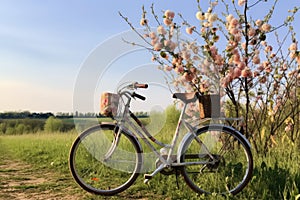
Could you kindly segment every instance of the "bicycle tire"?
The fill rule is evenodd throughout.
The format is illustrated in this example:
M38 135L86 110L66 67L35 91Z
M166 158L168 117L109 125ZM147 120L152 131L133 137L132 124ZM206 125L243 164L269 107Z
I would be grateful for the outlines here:
M195 134L191 134L184 142L180 159L182 163L185 162L201 161L206 162L206 164L190 165L185 165L182 170L182 174L187 185L196 192L202 194L219 194L223 195L230 194L234 195L241 191L248 183L252 179L253 165L253 160L250 145L242 134L231 127L223 125L208 125L197 130L195 138ZM207 148L216 161L215 163L207 163L213 159L207 154ZM200 139L204 144L200 144L196 137Z
M112 141L116 136L116 125L112 124L102 124L90 128L86 130L76 138L70 150L69 159L69 167L71 174L76 182L85 190L93 194L109 196L119 193L125 190L134 183L138 176L142 166L142 150L136 138L122 131L118 145L109 158L104 158L112 145Z

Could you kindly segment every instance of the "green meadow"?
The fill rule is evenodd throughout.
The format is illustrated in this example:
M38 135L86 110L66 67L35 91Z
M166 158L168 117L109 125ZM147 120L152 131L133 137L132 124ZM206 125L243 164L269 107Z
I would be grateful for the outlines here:
M44 179L43 183L35 183L10 186L15 193L32 193L37 197L47 192L50 200L52 194L57 194L57 199L267 199L300 199L300 172L299 168L300 158L300 143L290 143L283 141L272 147L269 152L263 155L253 152L255 165L253 177L251 181L242 192L235 196L221 197L205 196L194 193L185 183L180 175L178 177L178 187L175 174L168 176L161 174L155 176L148 185L143 183L143 175L126 191L116 196L110 197L105 197L89 194L83 190L75 183L70 174L68 166L68 154L73 141L78 135L77 131L73 130L66 132L50 132L40 131L33 134L13 135L0 135L0 188L3 192L8 187L5 183L8 181L12 182L21 179L29 179L40 173L39 177ZM27 177L15 176L13 180L4 175L14 170L13 166L8 165L13 162L21 162L26 168ZM163 128L164 133L157 136L165 140L172 136L172 128L167 125ZM0 199L7 199L9 193L0 192ZM17 171L13 174L18 175Z

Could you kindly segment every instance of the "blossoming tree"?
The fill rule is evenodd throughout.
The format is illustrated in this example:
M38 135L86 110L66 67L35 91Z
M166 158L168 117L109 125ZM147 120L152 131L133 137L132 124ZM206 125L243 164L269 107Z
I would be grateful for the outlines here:
M277 0L272 5L263 18L255 20L255 16L250 16L249 11L265 1L259 0L253 1L247 0L217 1L210 1L209 7L205 9L201 7L201 1L197 0L198 10L195 10L198 25L192 25L180 14L176 15L173 11L167 10L160 17L156 14L153 5L150 10L156 24L151 24L146 11L143 7L140 25L144 28L143 32L138 31L130 21L120 13L120 14L137 34L144 40L144 44L131 43L147 48L152 55L152 60L159 63L159 69L164 71L169 82L176 90L197 91L203 94L220 93L225 99L224 111L227 117L245 117L245 136L252 141L256 150L267 152L269 145L276 145L279 138L285 138L292 142L299 136L300 100L299 84L300 80L300 56L296 34L293 28L293 21L299 7L288 11L288 16L279 24L271 25L270 21L275 11ZM183 30L194 39L188 39L182 35ZM216 13L217 7L222 7L223 13ZM278 34L281 29L285 30L284 34Z

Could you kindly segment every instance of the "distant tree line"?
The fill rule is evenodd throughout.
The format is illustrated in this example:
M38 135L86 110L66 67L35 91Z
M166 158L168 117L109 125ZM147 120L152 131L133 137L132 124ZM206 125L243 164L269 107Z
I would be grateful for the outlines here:
M44 113L38 113L34 112L32 113L28 111L24 111L20 112L6 112L0 113L0 134L15 135L21 134L36 133L40 131L53 132L66 132L75 128L75 124L74 123L73 118L102 118L105 117L95 113L90 112L86 113L81 113L77 112L73 113L67 113L59 112L54 115L54 114L50 112ZM141 118L148 117L147 112L135 112L135 115Z
M51 112L47 112L43 113L43 112L38 113L36 112L23 111L19 112L0 112L0 119L23 119L27 118L32 119L47 119L52 116L53 117L62 119L67 118L90 118L95 117L99 118L106 117L99 114L100 113L95 113L91 112L83 113L76 111L75 113L71 113L65 112L67 113L61 112L57 112L59 113L54 114ZM149 113L141 111L139 112L135 112L135 115L139 117L147 117Z

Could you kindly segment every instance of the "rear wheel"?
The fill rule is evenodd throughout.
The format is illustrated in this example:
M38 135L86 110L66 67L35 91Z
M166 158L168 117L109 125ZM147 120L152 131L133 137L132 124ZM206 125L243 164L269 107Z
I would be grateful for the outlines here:
M219 125L212 125L201 128L197 131L196 136L192 135L187 139L183 147L183 153L181 157L181 162L187 162L191 164L184 166L182 173L187 184L195 191L199 193L216 194L235 194L241 191L245 187L252 177L253 165L253 160L251 150L245 138L235 130L227 126ZM191 162L201 162L201 164L196 164Z
M74 142L70 150L69 163L69 167L72 175L77 183L84 189L89 192L102 195L114 195L125 190L132 185L138 176L142 165L142 157L141 153L142 151L136 139L124 132L118 135L118 127L112 124L106 124L93 127L83 132ZM114 142L118 137L117 145L114 146Z

